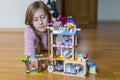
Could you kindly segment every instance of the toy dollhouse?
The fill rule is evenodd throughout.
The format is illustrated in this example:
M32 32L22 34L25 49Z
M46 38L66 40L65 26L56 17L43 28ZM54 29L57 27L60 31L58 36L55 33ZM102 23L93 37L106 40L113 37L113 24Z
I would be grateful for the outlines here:
M51 63L48 67L48 71L53 73L58 74L68 75L72 76L85 77L87 72L86 61L87 61L87 57L83 57L83 55L82 54L78 54L77 51L77 36L76 32L81 30L76 27L76 23L73 21L72 17L69 17L64 26L62 26L62 23L58 21L52 23L54 24L50 27L49 27L51 31L50 34L50 44L51 46L50 51L51 59Z

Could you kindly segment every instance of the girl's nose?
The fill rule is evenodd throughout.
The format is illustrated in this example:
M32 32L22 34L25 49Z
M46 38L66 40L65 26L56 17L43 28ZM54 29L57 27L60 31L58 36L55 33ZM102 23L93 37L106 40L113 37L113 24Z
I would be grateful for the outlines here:
M44 23L43 22L41 19L38 19L38 22L40 25Z

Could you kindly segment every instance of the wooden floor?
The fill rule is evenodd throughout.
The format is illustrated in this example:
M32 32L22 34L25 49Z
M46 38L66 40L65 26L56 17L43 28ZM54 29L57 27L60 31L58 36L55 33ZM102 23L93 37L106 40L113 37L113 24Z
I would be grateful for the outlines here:
M81 37L80 46L79 44L78 50L82 52L89 52L89 61L96 63L97 67L97 75L87 75L87 77L86 78L82 78L67 76L51 74L46 71L40 76L24 76L25 68L25 64L20 61L17 60L18 57L19 59L22 55L23 57L24 47L23 33L22 31L14 32L10 31L6 32L0 30L0 80L120 80L120 24L91 24L87 25L80 25L82 26Z

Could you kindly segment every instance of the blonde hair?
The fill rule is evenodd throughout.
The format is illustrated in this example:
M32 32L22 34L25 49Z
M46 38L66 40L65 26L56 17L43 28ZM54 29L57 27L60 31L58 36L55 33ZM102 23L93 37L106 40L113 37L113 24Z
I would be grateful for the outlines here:
M38 32L34 27L32 22L33 18L33 17L38 10L39 9L43 9L47 15L48 16L48 20L50 23L51 19L51 14L48 8L45 3L39 0L40 1L36 1L30 4L27 9L26 11L25 22L26 25L30 25L32 29L35 34L36 38L35 42L36 44L35 43L36 47L36 54L39 54L43 45L40 35L39 36Z
M28 6L26 13L25 20L25 24L28 25L33 26L32 20L34 15L38 10L39 9L41 9L42 8L48 16L49 21L51 21L51 14L48 8L44 2L40 1L36 1L32 3Z

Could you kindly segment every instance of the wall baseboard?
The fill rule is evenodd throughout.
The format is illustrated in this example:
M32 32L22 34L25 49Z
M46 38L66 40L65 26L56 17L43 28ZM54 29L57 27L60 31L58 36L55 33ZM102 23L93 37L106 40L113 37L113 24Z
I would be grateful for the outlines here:
M120 20L102 20L97 22L98 23L105 23L108 24L106 23L113 24L120 24Z

